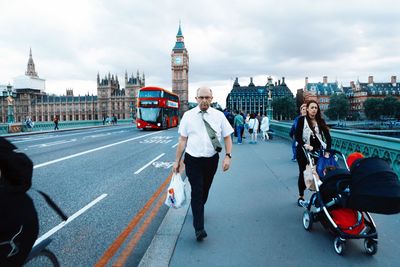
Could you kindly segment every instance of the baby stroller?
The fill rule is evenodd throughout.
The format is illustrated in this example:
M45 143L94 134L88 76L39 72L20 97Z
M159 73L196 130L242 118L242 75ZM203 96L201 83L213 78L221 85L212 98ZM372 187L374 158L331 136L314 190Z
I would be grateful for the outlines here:
M373 256L377 251L377 236L376 226L371 216L366 210L349 207L347 203L351 194L351 175L344 155L338 151L334 150L329 150L330 154L330 161L334 163L335 169L329 172L324 176L320 171L318 176L314 171L318 168L314 162L323 157L323 153L309 152L303 148L304 153L313 172L312 176L314 181L315 190L308 201L302 201L301 205L305 208L302 219L305 230L311 230L313 223L318 221L330 232L335 236L334 243L335 252L340 255L344 254L346 240L351 239L364 239L364 245L366 253ZM318 181L320 176L322 183Z

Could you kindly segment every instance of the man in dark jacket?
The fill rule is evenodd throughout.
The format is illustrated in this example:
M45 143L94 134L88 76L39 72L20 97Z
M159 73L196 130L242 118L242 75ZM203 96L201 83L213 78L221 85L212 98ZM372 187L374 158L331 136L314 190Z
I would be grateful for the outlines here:
M16 147L5 139L0 136L0 266L22 266L30 252L33 245L38 235L38 216L32 200L26 192L30 188L32 176L33 166L32 162L25 154L15 152Z

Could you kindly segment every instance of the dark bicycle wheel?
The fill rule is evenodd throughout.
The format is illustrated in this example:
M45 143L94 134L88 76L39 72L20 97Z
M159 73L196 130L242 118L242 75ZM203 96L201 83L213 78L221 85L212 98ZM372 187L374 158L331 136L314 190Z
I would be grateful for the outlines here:
M57 258L54 253L49 250L45 249L41 250L36 256L29 260L24 266L31 267L52 267L50 266L58 267L60 266Z

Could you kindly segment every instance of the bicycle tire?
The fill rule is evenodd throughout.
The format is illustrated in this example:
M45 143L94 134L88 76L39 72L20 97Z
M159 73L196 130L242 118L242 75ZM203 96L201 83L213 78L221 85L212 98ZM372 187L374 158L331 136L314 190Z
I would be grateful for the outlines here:
M43 249L43 250L39 252L36 256L29 260L24 266L28 267L31 266L33 267L38 266L43 267L50 266L59 267L60 265L57 258L54 253L47 249Z

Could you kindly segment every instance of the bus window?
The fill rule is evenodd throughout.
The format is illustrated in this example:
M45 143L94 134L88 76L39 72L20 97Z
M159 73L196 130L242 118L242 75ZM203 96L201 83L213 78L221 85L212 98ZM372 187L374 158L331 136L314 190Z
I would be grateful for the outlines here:
M145 121L154 122L160 121L160 108L139 108L138 118L139 118Z
M139 98L156 98L163 97L161 96L163 92L161 91L139 91Z

